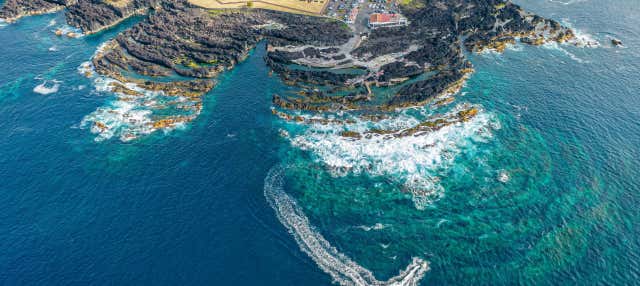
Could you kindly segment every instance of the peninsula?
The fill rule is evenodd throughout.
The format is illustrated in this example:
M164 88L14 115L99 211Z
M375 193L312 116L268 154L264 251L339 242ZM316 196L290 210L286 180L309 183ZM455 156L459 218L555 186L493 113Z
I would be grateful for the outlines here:
M502 51L509 45L519 43L539 45L549 42L575 42L576 38L572 30L553 20L529 13L510 1L496 0L403 0L399 1L287 0L242 1L194 0L7 0L0 11L0 18L9 23L25 16L64 10L68 24L79 29L85 34L96 33L109 28L134 15L146 15L146 18L118 35L99 49L84 72L88 76L99 75L111 79L110 90L126 101L134 101L146 92L160 93L174 100L145 102L150 108L164 111L141 123L144 131L129 132L120 136L125 141L156 130L168 129L195 119L202 110L202 96L215 87L215 78L246 58L260 41L266 42L267 54L264 61L287 84L298 88L296 93L273 95L274 114L286 120L303 120L296 112L327 112L341 110L358 111L374 120L387 110L423 105L438 99L440 105L452 101L441 95L453 95L460 89L473 68L463 52ZM446 122L425 122L396 136L410 135L420 130L434 128L474 116L476 112L469 108ZM92 130L97 133L110 132L109 124L95 120ZM383 95L371 91L373 87L386 89ZM357 138L366 134L344 133L349 137ZM375 133L392 131L370 130Z

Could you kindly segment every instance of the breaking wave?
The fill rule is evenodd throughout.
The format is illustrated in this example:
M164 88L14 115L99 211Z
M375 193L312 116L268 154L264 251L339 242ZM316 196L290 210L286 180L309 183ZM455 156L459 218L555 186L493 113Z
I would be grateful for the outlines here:
M52 94L58 92L60 86L59 81L53 80L45 80L44 82L36 86L33 90L34 92L39 94L46 95Z
M58 36L66 36L70 38L80 38L85 36L82 31L81 29L67 25L66 24L56 28L53 32ZM49 22L50 26L52 26L56 24L55 22Z
M444 190L440 183L440 179L453 164L457 156L463 151L476 149L476 142L485 142L492 137L492 130L501 128L495 116L480 109L479 113L469 120L457 122L432 131L418 132L409 136L395 136L395 134L372 134L356 139L343 136L345 131L362 133L372 129L381 130L405 130L421 123L420 118L406 111L395 116L376 122L372 122L354 117L344 121L349 123L312 123L300 134L289 136L292 145L306 151L310 151L316 161L327 166L333 176L339 177L350 173L357 174L365 173L371 175L388 177L404 186L406 192L411 193L415 207L423 210L444 195ZM469 104L460 104L443 115L428 115L430 111L425 107L419 111L434 121L450 118L461 111L469 108Z
M560 52L574 61L582 64L583 63L588 63L590 62L584 60L577 56L573 53L564 48L559 44L555 42L547 42L549 43L545 43L542 47L546 49L559 51Z
M571 4L586 2L586 0L571 0L565 1L553 0L549 0L549 2L553 3L557 3L563 5L573 5Z
M284 183L283 174L285 169L281 166L276 166L269 171L264 182L264 194L270 206L274 209L279 220L293 236L301 250L311 257L323 271L329 274L336 283L345 286L416 286L429 269L428 263L422 259L414 257L409 265L397 275L386 281L378 281L371 271L361 266L331 245L322 235L311 226L309 220L293 198L284 191Z
M134 82L124 82L110 77L98 75L91 60L81 64L77 69L80 74L93 79L94 87L97 92L110 94L116 98L103 106L98 108L90 114L84 117L80 124L80 128L90 128L91 132L98 135L94 140L99 142L116 137L124 142L131 141L158 131L163 131L167 133L173 130L185 128L188 122L193 121L200 113L202 109L202 103L200 99L179 94L167 94L161 89L156 89ZM108 41L98 46L92 58L104 52L112 42Z
M575 39L570 40L568 43L572 44L578 47L585 48L596 48L600 47L600 43L595 36L584 31L576 28L575 29L574 25L566 18L562 20L562 24L567 27L573 30L575 37Z
M154 113L159 110L169 108L168 104L180 109L180 104L186 100L182 97L178 96L166 96L162 91L151 91L143 89L131 83L122 83L114 79L103 77L97 77L94 81L96 91L101 92L113 92L117 98L104 106L100 107L95 111L84 117L80 125L83 128L90 127L91 132L98 135L94 140L99 142L117 136L122 142L127 142L152 133L159 130L163 130L167 132L174 129L184 127L184 123L177 119L170 122L155 119ZM121 85L132 91L137 93L134 95L129 95L113 91L113 84ZM195 115L184 116L184 121L192 119Z
M78 67L78 72L89 77L94 77L95 91L115 94L115 99L100 107L90 114L84 117L80 124L80 128L89 128L92 133L98 134L94 141L98 142L117 137L123 142L131 141L159 130L167 132L180 128L184 128L186 122L191 120L199 114L199 108L193 113L184 110L192 110L193 104L182 96L169 96L160 91L151 91L142 88L133 83L124 83L108 77L100 76L95 76L95 71L91 62L85 62ZM176 114L181 115L172 117L159 114L169 110L177 110ZM116 86L124 87L132 93L129 94L115 91Z

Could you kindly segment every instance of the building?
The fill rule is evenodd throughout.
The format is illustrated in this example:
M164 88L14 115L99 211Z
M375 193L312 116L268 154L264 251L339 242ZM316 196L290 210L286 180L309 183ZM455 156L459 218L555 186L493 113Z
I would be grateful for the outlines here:
M376 29L377 28L384 27L403 26L409 24L406 18L399 14L375 13L370 15L368 26L372 29Z

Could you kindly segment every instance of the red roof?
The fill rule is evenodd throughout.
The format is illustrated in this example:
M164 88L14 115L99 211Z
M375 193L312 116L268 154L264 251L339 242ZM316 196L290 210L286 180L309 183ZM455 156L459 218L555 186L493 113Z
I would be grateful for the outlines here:
M397 21L398 14L379 13L375 13L370 15L369 23L383 23Z

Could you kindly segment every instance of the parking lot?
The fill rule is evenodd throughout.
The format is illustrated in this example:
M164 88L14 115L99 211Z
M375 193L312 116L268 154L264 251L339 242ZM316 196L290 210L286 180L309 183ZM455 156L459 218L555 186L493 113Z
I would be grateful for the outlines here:
M361 32L368 30L367 26L369 15L373 13L399 13L397 0L328 0L329 2L325 10L325 15L341 20L355 28L356 32Z

